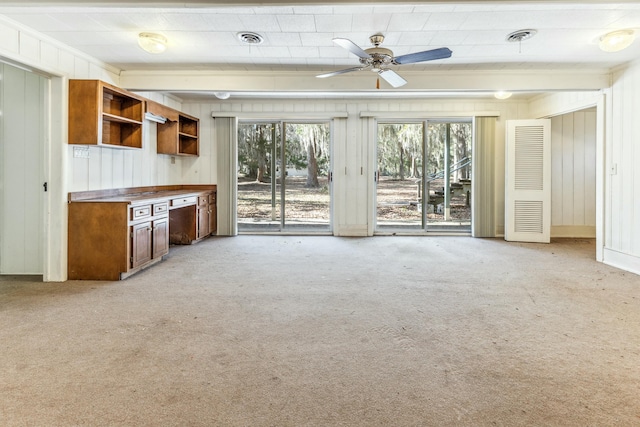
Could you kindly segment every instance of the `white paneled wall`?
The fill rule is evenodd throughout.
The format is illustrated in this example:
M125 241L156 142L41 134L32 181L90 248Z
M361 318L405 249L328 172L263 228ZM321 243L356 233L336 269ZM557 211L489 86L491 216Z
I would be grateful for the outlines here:
M551 158L552 170L551 213L552 237L595 237L596 215L596 109L591 109L557 116L551 118Z
M334 125L333 167L334 235L367 235L373 232L372 222L373 174L375 164L375 128L371 125L376 121L369 117L361 117L362 113L375 116L375 112L384 113L386 118L390 114L399 119L418 116L425 118L459 115L463 111L471 116L476 112L497 111L499 115L496 125L495 156L495 174L496 234L502 234L504 226L504 121L511 119L528 118L528 104L524 102L463 99L383 100L307 100L303 99L245 100L229 100L206 103L183 104L183 111L201 117L201 151L215 156L217 142L212 137L213 133L207 127L214 126L213 121L207 118L213 113L224 115L234 114L241 119L300 119L312 114L316 117L332 118L332 113L348 113L348 119L336 119ZM215 162L206 154L184 166L183 180L203 183L202 179L215 179L215 175L235 172L215 170Z
M614 73L610 101L607 106L607 116L610 122L607 132L606 169L606 179L605 240L604 261L608 263L640 274L640 121L638 117L640 93L640 63L636 62Z
M120 70L98 61L0 15L0 59L14 63L50 77L51 92L47 93L43 105L48 105L48 113L43 120L43 125L50 129L50 134L46 136L45 180L49 182L51 190L47 193L42 209L46 213L43 250L44 254L44 279L48 281L61 281L66 280L67 192L147 185L175 184L184 182L182 169L186 159L156 154L156 123L146 122L142 150L123 150L93 147L88 148L89 158L74 156L74 146L67 144L67 89L68 79L97 79L118 85ZM175 108L180 108L179 102L159 94L146 93L145 96Z

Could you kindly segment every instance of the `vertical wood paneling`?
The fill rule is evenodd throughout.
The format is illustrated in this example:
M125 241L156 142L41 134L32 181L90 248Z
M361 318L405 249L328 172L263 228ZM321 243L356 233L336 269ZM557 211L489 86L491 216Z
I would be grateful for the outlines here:
M563 116L562 151L562 164L563 195L565 195L562 200L563 205L562 210L562 218L563 224L571 224L573 220L574 209L573 208L573 194L574 190L573 173L574 166L573 161L573 151L574 147L573 134L573 114Z
M638 105L637 99L640 94L640 65L636 63L614 73L607 119L609 126L607 134L606 159L605 235L604 261L632 271L638 271L637 267L640 263L640 226L637 218L640 214L640 181L638 169L640 162L640 151L637 147L640 139L640 122L637 117Z
M585 171L585 133L584 112L574 112L573 129L574 129L573 136L574 141L573 148L573 176L572 180L574 185L573 192L573 215L572 224L579 225L585 225L585 193L586 191L584 169ZM595 192L595 187L592 187L590 191ZM590 166L596 166L594 161Z
M614 73L614 83L610 102L612 106L607 118L611 120L611 125L608 130L607 136L609 142L606 146L606 162L605 166L606 180L606 192L608 193L606 197L605 214L606 221L605 226L605 247L607 247L618 250L620 246L619 209L618 210L619 193L617 185L618 176L612 174L611 169L617 164L619 159L618 148L621 142L625 113L622 102L624 98L624 72ZM617 111L617 115L612 113Z
M629 213L633 198L632 187L634 163L633 154L633 147L636 140L636 133L634 124L637 120L628 113L634 111L636 84L636 80L629 78L625 78L625 96L623 102L623 109L626 113L623 117L622 142L619 146L619 152L616 182L618 186L620 195L618 202L614 207L618 212L619 222L620 250L626 253L630 252L634 218Z
M640 147L639 149L640 121L637 117L640 106L638 101L640 94L640 85L637 78L633 80L633 85L630 93L632 113L628 112L629 116L635 118L630 123L631 132L632 136L625 145L625 150L623 169L624 175L624 183L627 190L623 196L625 203L623 208L629 229L627 235L628 245L624 248L631 253L640 253L640 242L637 241L640 237L640 187L638 184L640 172L638 171L640 163Z
M596 152L596 115L594 110L587 110L556 116L551 119L552 127L552 203L552 226L556 227L579 226L586 226L595 231L595 217L596 207L595 200L596 184L595 180ZM564 233L570 232L565 229Z
M585 161L584 174L585 191L584 193L585 211L584 220L586 225L596 225L596 146L597 142L596 133L596 124L597 116L596 111L586 111L584 114L584 163Z
M563 116L556 116L551 119L551 168L552 172L551 209L551 217L552 225L559 225L563 224L563 148L562 142L563 132Z
M101 184L102 168L102 152L103 150L96 147L92 147L89 151L89 159L76 159L79 160L85 160L87 167L87 189L91 190L100 189Z
M101 157L101 174L99 183L96 183L96 186L100 187L104 183L108 183L113 182L113 150L101 149L96 148L90 151L90 153Z

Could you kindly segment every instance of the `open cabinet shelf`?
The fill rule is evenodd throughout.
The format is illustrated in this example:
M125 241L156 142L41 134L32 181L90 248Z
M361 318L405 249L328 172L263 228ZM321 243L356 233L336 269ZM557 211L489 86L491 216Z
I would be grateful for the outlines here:
M69 144L92 145L120 148L142 148L143 132L144 98L99 80L69 80Z
M157 152L160 154L166 154L182 156L199 156L199 119L157 103L148 100L147 105L147 111L155 115L163 117L166 119L165 123L157 123Z

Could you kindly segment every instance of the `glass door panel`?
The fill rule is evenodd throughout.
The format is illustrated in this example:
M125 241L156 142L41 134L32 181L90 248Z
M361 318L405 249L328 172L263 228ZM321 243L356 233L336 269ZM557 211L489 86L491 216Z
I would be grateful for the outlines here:
M238 227L239 231L249 231L257 229L268 230L279 230L281 221L280 163L279 158L281 142L280 123L240 123L238 127L238 162L237 179L238 183L237 206Z
M284 154L285 174L284 199L284 229L289 230L295 229L308 230L330 230L330 193L329 170L330 163L329 153L330 131L329 123L287 123Z
M423 123L404 123L402 124L378 124L377 167L377 183L376 187L377 207L377 228L386 230L403 229L423 229L422 196L423 156Z
M238 131L238 194L237 198L238 228L239 232L264 231L330 231L330 183L329 179L330 157L330 126L329 122L317 123L278 123L240 123ZM287 130L283 135L282 129Z
M432 231L454 230L459 231L470 231L471 223L471 166L472 126L470 122L437 122L429 121L427 129L427 158L425 182L425 187L429 195L426 208L427 227Z
M426 121L418 123L382 123L378 124L376 199L376 229L380 231L470 231L471 219L471 166L472 126L470 121Z

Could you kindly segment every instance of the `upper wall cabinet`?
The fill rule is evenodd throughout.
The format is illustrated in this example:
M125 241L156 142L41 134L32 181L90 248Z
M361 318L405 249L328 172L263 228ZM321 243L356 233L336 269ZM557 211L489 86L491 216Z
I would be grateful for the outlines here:
M157 152L161 154L179 155L186 156L199 156L199 119L152 101L147 101L147 112L166 119L164 123L158 123L157 128Z
M95 145L108 147L125 148L142 148L144 106L145 102L144 98L99 80L69 80L69 144Z

